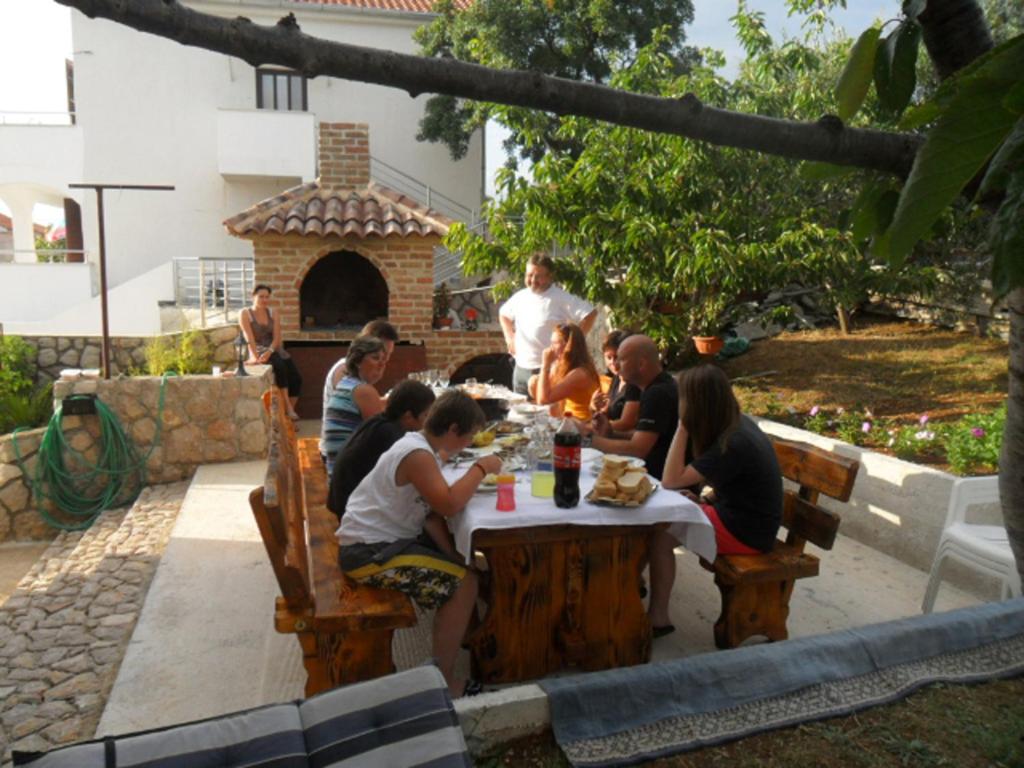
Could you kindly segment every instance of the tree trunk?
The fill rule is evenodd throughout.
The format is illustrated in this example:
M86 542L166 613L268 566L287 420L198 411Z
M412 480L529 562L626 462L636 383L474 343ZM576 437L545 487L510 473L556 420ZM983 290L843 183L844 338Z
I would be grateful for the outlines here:
M845 307L841 305L837 305L836 311L841 333L844 335L850 335L850 316Z
M945 79L993 47L993 41L981 7L975 0L929 0L925 9L918 17L923 33L923 39L929 55L941 79Z
M1008 409L1000 458L999 486L1004 520L1019 572L1024 581L1024 288L1017 288L1008 295L1007 302L1010 315Z

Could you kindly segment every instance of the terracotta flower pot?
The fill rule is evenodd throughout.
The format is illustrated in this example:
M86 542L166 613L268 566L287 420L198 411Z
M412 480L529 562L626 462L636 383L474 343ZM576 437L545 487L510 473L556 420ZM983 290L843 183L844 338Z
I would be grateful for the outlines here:
M718 353L724 345L724 340L717 336L694 336L693 339L697 352L703 355L713 355Z
M435 328L450 328L453 323L453 319L449 316L442 317L435 317L434 322Z

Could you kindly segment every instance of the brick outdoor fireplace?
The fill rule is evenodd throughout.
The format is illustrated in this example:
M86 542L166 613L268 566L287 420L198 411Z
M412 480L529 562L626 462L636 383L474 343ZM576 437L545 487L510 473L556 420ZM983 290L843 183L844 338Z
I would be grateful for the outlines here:
M368 320L386 318L397 327L402 340L379 387L383 392L411 371L435 368L452 372L479 356L505 352L500 330L436 331L432 328L434 252L452 221L415 200L370 181L368 127L364 124L320 123L319 179L257 204L224 222L229 233L253 242L255 282L273 286L273 309L280 314L285 346L293 354L305 380L298 411L305 418L320 418L322 383L330 366L346 353L348 344Z

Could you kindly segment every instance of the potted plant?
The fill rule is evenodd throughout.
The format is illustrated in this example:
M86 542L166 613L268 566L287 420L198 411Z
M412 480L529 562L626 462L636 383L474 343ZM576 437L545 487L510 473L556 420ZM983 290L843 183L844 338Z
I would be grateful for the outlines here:
M447 328L451 326L453 321L449 314L450 310L450 294L446 283L442 283L434 292L433 301L433 327L436 329Z

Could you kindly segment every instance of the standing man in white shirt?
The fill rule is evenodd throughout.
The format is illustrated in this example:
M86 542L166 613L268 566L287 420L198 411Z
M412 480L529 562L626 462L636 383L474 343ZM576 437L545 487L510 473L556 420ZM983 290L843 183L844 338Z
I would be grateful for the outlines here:
M545 254L536 252L529 260L525 276L525 288L515 293L499 310L499 317L509 354L516 359L512 385L515 392L526 394L530 376L540 371L543 350L549 345L552 331L557 324L570 322L578 324L585 334L589 333L596 319L596 309L588 302L569 293L553 283L553 260Z

